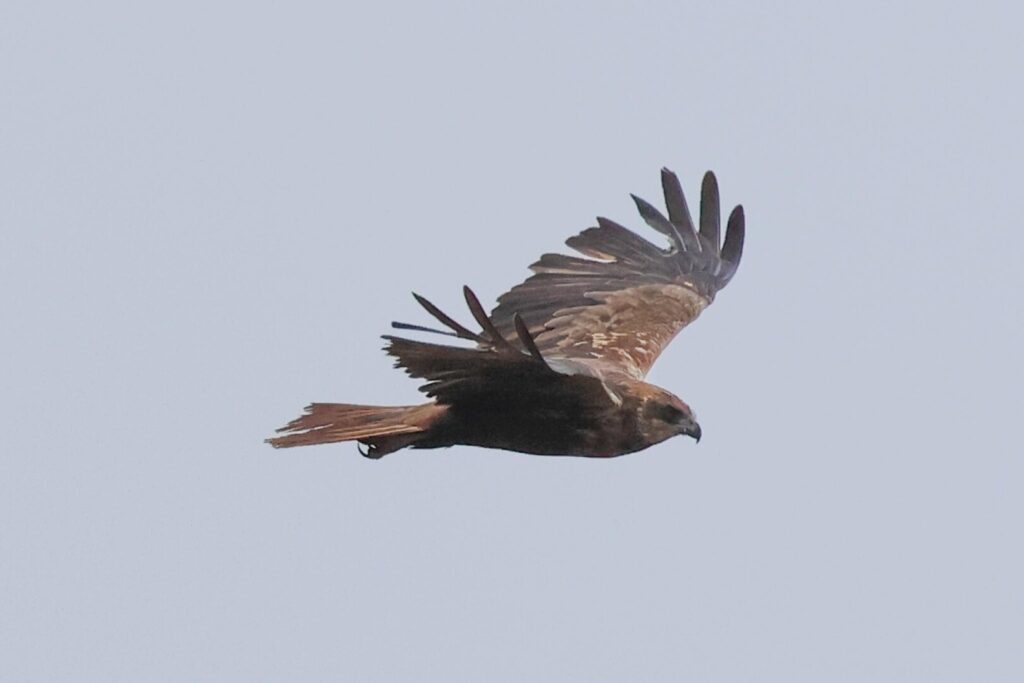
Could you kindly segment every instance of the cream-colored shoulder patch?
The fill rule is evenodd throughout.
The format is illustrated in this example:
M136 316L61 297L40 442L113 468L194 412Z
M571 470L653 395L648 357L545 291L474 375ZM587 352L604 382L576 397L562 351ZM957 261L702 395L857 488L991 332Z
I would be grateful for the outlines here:
M616 406L621 406L623 403L623 399L615 392L609 387L607 383L602 380L601 384L604 390L612 401Z
M608 360L636 379L642 379L664 347L709 304L708 300L689 287L675 283L643 285L610 292L592 292L587 294L594 304L563 309L557 312L536 340L541 347L572 357L581 357Z

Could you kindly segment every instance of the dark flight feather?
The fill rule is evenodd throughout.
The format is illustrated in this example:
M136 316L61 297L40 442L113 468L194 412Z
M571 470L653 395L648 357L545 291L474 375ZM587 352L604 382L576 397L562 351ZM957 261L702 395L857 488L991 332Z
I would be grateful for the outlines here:
M717 181L713 173L709 171L705 174L702 184L700 219L700 233L702 250L708 251L717 256L720 250L720 219L719 196Z

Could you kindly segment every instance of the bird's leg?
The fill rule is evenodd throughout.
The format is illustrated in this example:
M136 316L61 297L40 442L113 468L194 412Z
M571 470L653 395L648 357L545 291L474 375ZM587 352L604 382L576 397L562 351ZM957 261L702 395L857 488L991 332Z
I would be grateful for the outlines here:
M364 457L370 459L379 459L383 456L377 453L377 448L374 444L370 443L365 444L361 441L357 441L357 451ZM365 452L360 446L364 445L366 446Z

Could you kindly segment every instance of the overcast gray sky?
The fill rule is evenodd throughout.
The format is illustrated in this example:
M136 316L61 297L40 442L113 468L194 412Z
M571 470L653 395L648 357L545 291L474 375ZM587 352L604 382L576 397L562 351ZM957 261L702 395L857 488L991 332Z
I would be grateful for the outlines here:
M0 679L7 681L1019 681L1024 674L1021 400L1022 67L1020 10L961 3L756 6L752 3L450 3L426 8L417 3L6 3L0 9L0 404L5 436L0 458ZM311 400L398 404L419 401L415 383L390 367L378 337L393 319L427 322L408 292L414 289L457 311L464 283L488 302L527 275L526 265L602 214L639 229L629 191L661 204L657 170L674 168L693 199L706 168L718 173L725 207L745 204L749 238L742 268L710 309L669 348L649 378L681 395L700 415L704 440L677 439L617 460L547 459L464 447L363 460L349 444L276 452L261 441Z

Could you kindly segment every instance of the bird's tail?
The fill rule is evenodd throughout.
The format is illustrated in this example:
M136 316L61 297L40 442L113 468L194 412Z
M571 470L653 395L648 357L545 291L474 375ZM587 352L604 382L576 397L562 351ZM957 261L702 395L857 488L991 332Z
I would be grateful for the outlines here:
M364 455L376 458L413 444L421 438L446 411L444 407L433 403L411 406L388 407L325 403L313 403L306 407L304 414L276 431L283 435L265 440L276 448L321 444L345 441L359 441L368 447Z

